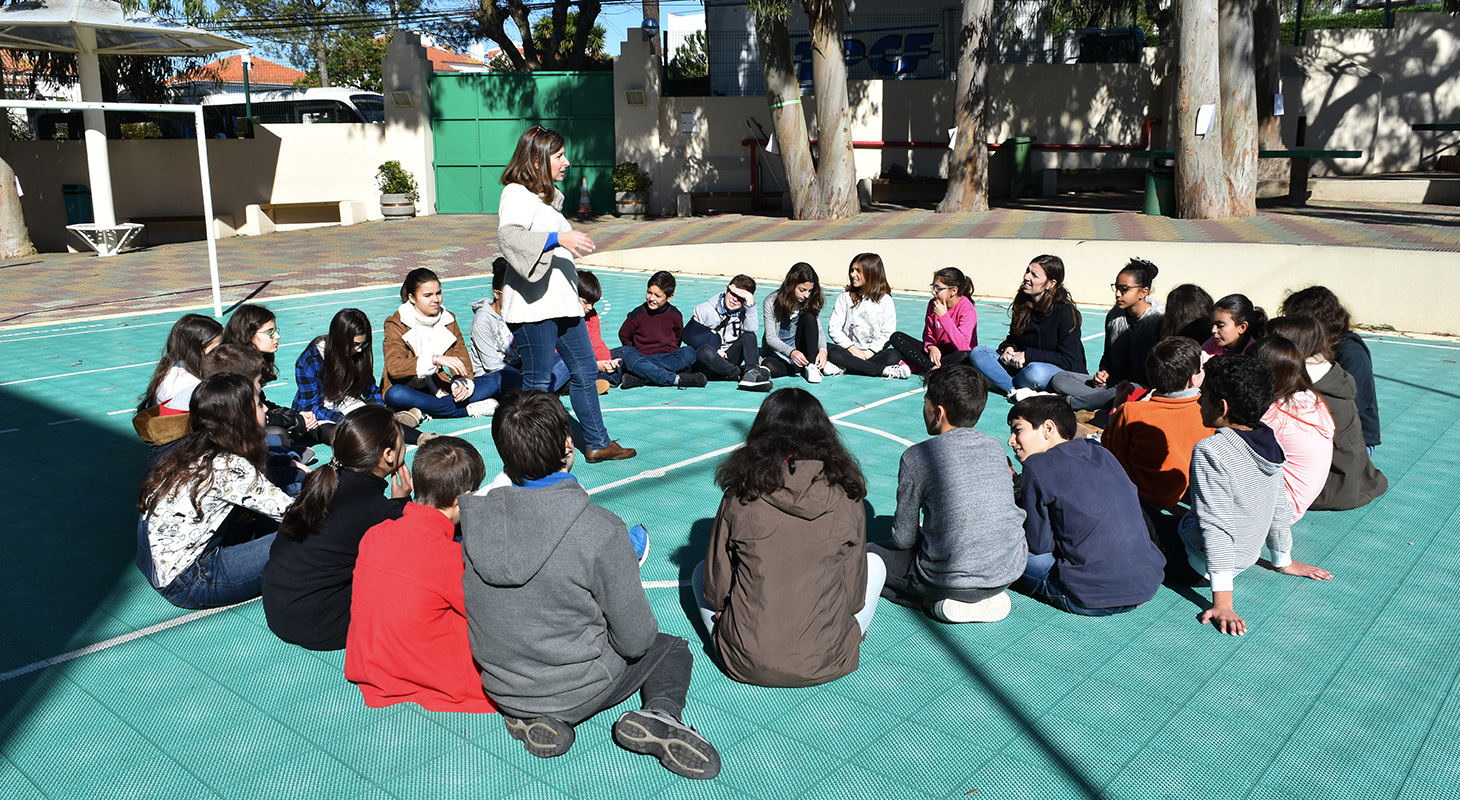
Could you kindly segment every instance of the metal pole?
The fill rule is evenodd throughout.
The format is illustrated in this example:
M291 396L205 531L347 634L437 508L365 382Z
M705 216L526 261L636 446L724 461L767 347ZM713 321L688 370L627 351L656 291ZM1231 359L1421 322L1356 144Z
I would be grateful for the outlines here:
M245 99L244 103L245 109L245 116L250 122L249 128L251 133L252 116L251 109L251 96L249 78L249 73L251 65L251 55L249 50L243 50L241 58ZM202 131L201 126L198 130Z
M1293 46L1302 47L1303 35L1302 22L1303 14L1304 0L1297 0L1294 24L1294 35Z
M221 290L216 241L216 225L211 194L211 183L207 151L208 140L204 132L203 106L199 105L194 112L198 135L199 162L204 210L204 220L209 262L212 293L215 317L221 318L223 314L221 299Z
M104 112L98 109L84 109L83 113L85 145L95 224L102 227L116 227L116 219L109 165L109 155ZM78 44L78 74L82 99L88 101L101 101L102 94L95 28L77 27L76 32Z

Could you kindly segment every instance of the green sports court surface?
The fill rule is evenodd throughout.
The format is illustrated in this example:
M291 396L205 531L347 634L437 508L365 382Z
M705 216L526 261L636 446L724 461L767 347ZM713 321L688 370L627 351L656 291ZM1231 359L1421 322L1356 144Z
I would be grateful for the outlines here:
M1237 604L1251 631L1238 639L1196 623L1206 595L1167 588L1136 612L1103 619L1075 618L1016 595L1012 616L994 625L947 626L884 601L868 634L858 672L822 687L789 690L743 687L717 672L697 633L686 583L705 546L718 497L711 475L721 456L742 439L761 397L722 383L703 390L619 389L603 399L609 430L640 457L575 470L600 504L652 531L653 549L641 575L662 629L689 639L698 659L686 717L721 749L724 771L711 783L685 781L610 742L611 710L584 725L569 755L538 761L507 735L497 716L431 713L410 704L372 711L342 676L343 653L310 653L275 640L256 601L209 614L177 611L152 591L135 568L135 492L146 452L131 432L130 412L178 311L0 333L0 448L6 464L0 554L0 798L615 798L723 797L782 798L1460 798L1460 626L1454 621L1460 601L1460 346L1370 336L1385 430L1376 460L1392 482L1388 494L1356 512L1311 512L1294 529L1297 558L1332 570L1335 580L1319 584L1253 568L1238 579ZM888 536L900 451L924 437L918 382L838 377L813 386L787 378L819 396L869 476L869 538ZM377 326L399 304L393 288L374 288L272 302L283 335L281 380L267 389L277 403L292 399L292 360L340 306L359 306ZM642 296L643 276L601 271L607 338ZM486 419L429 422L424 429L465 435L498 467ZM447 307L462 317L489 282L477 276L446 282ZM675 303L686 312L720 282L684 278ZM980 301L983 342L1002 338L1004 309ZM1004 440L1006 405L993 397L979 429ZM900 297L901 329L917 332L926 298ZM1092 365L1099 358L1101 311L1087 310L1084 332Z

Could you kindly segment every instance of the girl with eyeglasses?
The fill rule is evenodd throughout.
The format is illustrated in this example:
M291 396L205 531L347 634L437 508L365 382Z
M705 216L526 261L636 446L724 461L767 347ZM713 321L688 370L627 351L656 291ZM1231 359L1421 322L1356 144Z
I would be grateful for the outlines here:
M1013 399L1015 389L1044 390L1053 376L1061 371L1086 372L1086 359L1080 335L1081 315L1065 286L1065 266L1059 256L1039 255L1026 267L1019 291L1010 307L1009 335L995 348L984 346L975 347L969 357L973 365L988 378L990 384Z
M371 325L365 313L356 308L346 308L336 313L331 321L328 335L314 338L296 360L296 392L292 405L297 412L313 414L319 423L312 433L319 442L331 444L337 425L348 412L368 404L385 405L374 375ZM421 433L412 428L402 428L407 444L416 444Z
M1106 315L1105 344L1098 371L1093 375L1072 371L1062 371L1050 379L1047 389L1065 396L1074 410L1095 410L1111 405L1117 396L1117 388L1123 381L1146 388L1150 386L1145 367L1146 360L1159 338L1165 304L1149 298L1153 282L1159 270L1154 263L1133 257L1120 272L1111 286L1115 303Z
M266 439L268 446L268 472L270 479L291 494L296 493L305 475L294 466L295 460L307 463L312 459L312 452L303 447L295 450L294 439L305 439L318 424L318 420L312 412L297 412L290 408L270 402L261 389L260 400L266 410ZM244 304L235 309L224 329L222 343L253 348L264 357L264 368L260 378L261 387L274 381L278 376L275 358L280 345L281 336L275 315L268 309L260 305Z
M932 296L928 304L921 344L902 332L893 333L889 341L912 371L923 374L947 364L964 363L968 361L970 351L977 347L977 313L971 297L974 287L972 282L959 268L948 266L936 271L929 286ZM900 372L887 377L908 377Z

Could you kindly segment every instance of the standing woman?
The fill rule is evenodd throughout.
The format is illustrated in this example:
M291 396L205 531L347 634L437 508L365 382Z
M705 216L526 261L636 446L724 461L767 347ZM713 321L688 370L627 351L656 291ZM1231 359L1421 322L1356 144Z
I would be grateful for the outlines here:
M350 619L353 573L361 539L369 528L386 520L400 518L412 487L401 429L387 408L368 404L345 415L333 438L333 459L308 475L296 502L286 511L263 573L263 604L268 627L282 640L314 651L343 650Z
M635 457L636 451L611 440L603 420L597 390L598 367L577 290L578 279L574 258L592 253L595 245L586 234L573 230L561 212L564 196L555 184L562 179L569 165L561 133L534 125L523 134L501 179L504 186L500 199L498 244L509 265L501 313L514 335L521 359L525 389L551 391L555 353L563 359L570 373L569 398L583 432L585 456L590 463Z
M383 367L382 382L384 403L403 413L396 417L412 428L425 416L440 418L479 417L492 413L497 403L489 398L491 387L487 382L474 382L470 355L454 316L443 307L444 295L439 277L430 269L418 268L407 273L400 291L402 302L397 311L384 321Z
M740 682L773 687L798 687L826 683L857 669L860 644L872 619L887 572L879 555L865 552L865 480L855 459L845 448L820 402L805 390L786 387L767 396L750 428L745 445L726 458L715 474L724 493L714 525L705 561L695 568L692 580L702 619L728 676Z
M970 355L973 365L1004 393L1011 395L1016 388L1043 390L1054 375L1061 371L1086 372L1086 359L1080 335L1081 315L1065 286L1065 267L1059 256L1039 255L1025 269L1020 289L1010 308L1011 321L1008 337L995 348L984 346L975 347Z
M137 565L154 589L175 606L192 609L229 605L256 597L278 523L292 499L262 476L266 454L263 428L265 411L253 381L238 374L224 373L207 377L194 389L190 415L193 431L177 441L147 476L140 488Z
M904 379L909 373L899 366L902 357L890 345L890 337L896 333L896 313L882 258L874 253L864 253L854 257L848 269L849 283L834 304L828 332L833 343L828 348L828 360L850 374Z
M973 283L959 268L948 266L936 271L929 286L932 296L927 307L921 344L902 332L894 333L891 338L893 346L899 351L903 360L924 374L945 365L964 363L968 360L970 351L977 346L977 313L972 299ZM888 377L907 377L908 370L902 370L899 375Z
M374 375L371 325L365 313L356 308L346 308L336 313L330 323L329 333L310 342L296 360L296 392L292 405L295 411L312 413L319 422L313 433L316 439L325 444L331 444L337 425L347 413L366 404L385 405ZM414 428L403 428L407 444L416 444L419 434Z
M1049 381L1049 389L1066 397L1074 410L1094 410L1110 405L1115 399L1117 386L1124 381L1144 387L1150 386L1145 367L1146 360L1157 341L1163 317L1164 305L1149 298L1152 284L1158 272L1156 264L1134 257L1120 272L1111 287L1115 295L1114 305L1107 315L1105 326L1105 345L1099 369L1093 376L1075 372L1060 372Z

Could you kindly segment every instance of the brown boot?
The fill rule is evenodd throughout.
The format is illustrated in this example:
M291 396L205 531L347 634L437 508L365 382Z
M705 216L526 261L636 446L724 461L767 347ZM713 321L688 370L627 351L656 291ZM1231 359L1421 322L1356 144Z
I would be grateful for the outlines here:
M600 449L585 451L586 460L590 463L598 463L603 461L628 459L637 456L636 450L620 446L616 441L611 441L608 446Z

